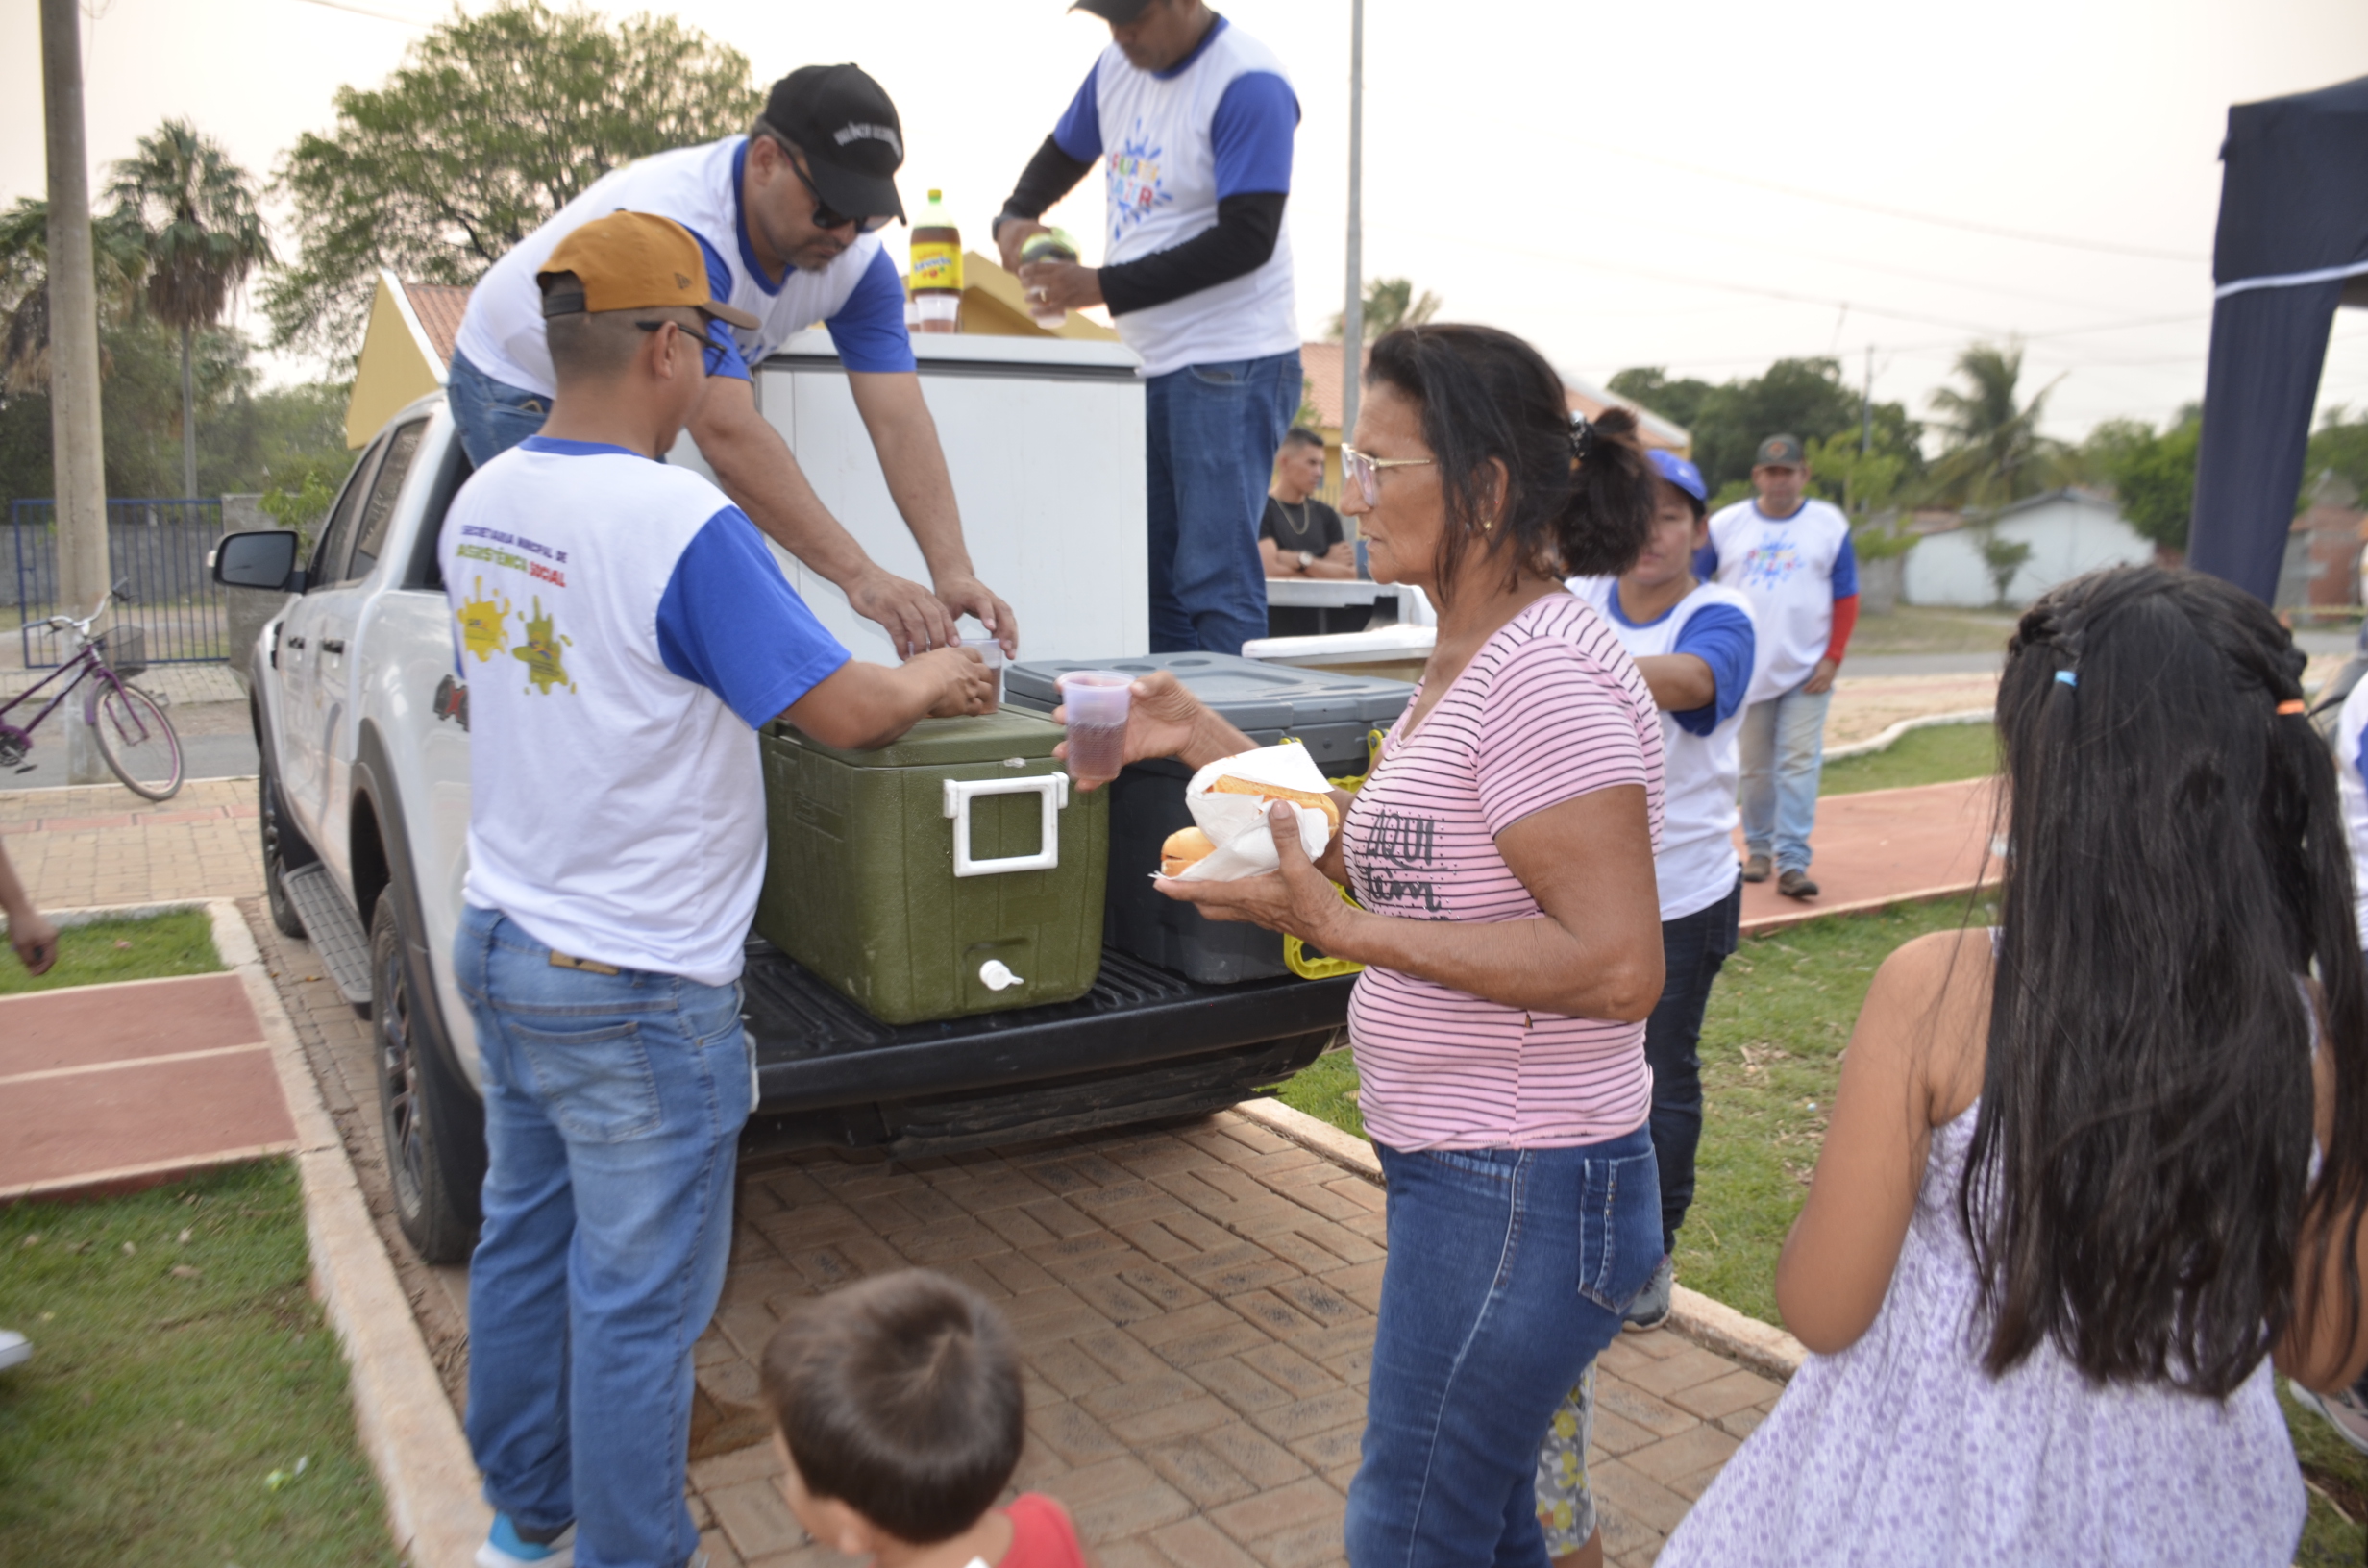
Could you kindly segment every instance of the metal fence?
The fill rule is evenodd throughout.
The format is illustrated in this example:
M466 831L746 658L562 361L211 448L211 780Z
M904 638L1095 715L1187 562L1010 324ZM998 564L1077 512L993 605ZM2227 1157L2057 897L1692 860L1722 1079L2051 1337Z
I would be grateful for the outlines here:
M151 664L222 661L229 649L222 589L212 581L208 559L224 532L220 500L141 499L107 502L111 582L128 580L127 599L113 609L114 625L141 627ZM28 669L54 668L71 650L65 638L43 624L51 614L70 612L59 602L56 511L52 500L19 500L11 505L9 560L13 568L22 665ZM86 613L88 605L75 605L70 613Z

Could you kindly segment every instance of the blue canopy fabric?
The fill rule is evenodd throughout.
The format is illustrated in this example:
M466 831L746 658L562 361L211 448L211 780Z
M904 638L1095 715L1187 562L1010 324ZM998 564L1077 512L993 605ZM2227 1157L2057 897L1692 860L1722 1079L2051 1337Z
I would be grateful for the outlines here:
M2223 150L2224 183L2214 251L2215 300L2188 557L2189 564L2272 601L2302 479L2310 421L2334 311L2342 303L2368 305L2368 76L2312 92L2232 108Z

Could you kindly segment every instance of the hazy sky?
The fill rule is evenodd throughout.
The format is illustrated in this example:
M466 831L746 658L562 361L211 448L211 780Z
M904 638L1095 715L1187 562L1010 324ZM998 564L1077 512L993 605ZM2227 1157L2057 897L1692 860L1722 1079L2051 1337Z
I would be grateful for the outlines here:
M1444 298L1447 313L1521 331L1568 370L1596 380L1635 363L1722 380L1787 355L1840 354L1856 381L1872 344L1876 392L1919 413L1958 350L1976 335L2025 334L2035 384L2058 378L2048 426L2069 437L2112 415L2160 421L2203 391L2221 138L2228 106L2368 75L2368 5L2358 0L1995 0L1983 7L1810 0L1788 6L1715 0L1615 7L1517 0L1367 0L1366 274L1409 276ZM656 6L741 49L764 83L802 63L854 59L896 98L907 131L906 204L943 186L973 244L1108 37L1104 25L1053 0L988 0L960 7L660 0ZM101 167L166 115L187 114L260 175L304 130L329 130L336 86L379 84L439 10L420 0L86 0L90 147ZM1340 306L1344 282L1349 0L1236 0L1221 9L1272 46L1290 66L1304 110L1290 215L1302 323L1312 337ZM0 200L44 186L36 4L0 6ZM2339 315L2321 402L2368 405L2368 310ZM1082 237L1099 234L1101 193L1092 178L1054 216Z

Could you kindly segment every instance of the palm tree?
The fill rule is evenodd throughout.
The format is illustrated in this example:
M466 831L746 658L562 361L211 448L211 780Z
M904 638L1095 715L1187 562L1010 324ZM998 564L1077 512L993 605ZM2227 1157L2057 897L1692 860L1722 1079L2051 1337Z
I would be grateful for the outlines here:
M232 296L253 271L273 261L273 253L247 171L230 161L220 145L185 120L167 120L153 134L140 139L134 157L116 163L109 192L118 211L137 219L149 261L146 293L148 306L160 320L181 331L185 495L196 495L196 469L192 342L194 331L220 324Z
M1939 414L1946 450L1932 471L1938 489L1963 505L1997 506L2036 493L2047 486L2062 445L2039 433L2038 425L2055 381L2034 394L2027 404L2018 402L2018 384L2023 362L2022 346L1975 343L1960 354L1955 367L1967 388L1943 387L1931 394L1931 404Z
M1434 318L1443 303L1430 290L1423 290L1417 298L1410 279L1378 278L1367 282L1361 316L1364 340L1368 345L1395 327L1420 325ZM1344 337L1344 314L1335 313L1327 329L1327 337L1337 342Z
M34 198L22 198L0 214L0 397L46 390L49 374L46 202ZM147 261L143 239L136 225L120 213L109 213L93 220L94 277L103 321L111 313L127 313L136 303Z

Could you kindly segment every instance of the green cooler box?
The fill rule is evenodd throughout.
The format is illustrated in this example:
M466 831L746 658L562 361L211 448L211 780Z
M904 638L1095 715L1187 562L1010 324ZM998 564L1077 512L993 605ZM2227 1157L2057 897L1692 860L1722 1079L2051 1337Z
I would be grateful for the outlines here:
M1063 729L1041 717L1007 709L989 717L925 721L885 749L858 753L825 747L784 725L770 725L761 737L769 822L768 864L754 925L759 934L882 1022L903 1024L1073 1000L1091 989L1099 966L1107 855L1107 794L1077 792L1051 754Z

